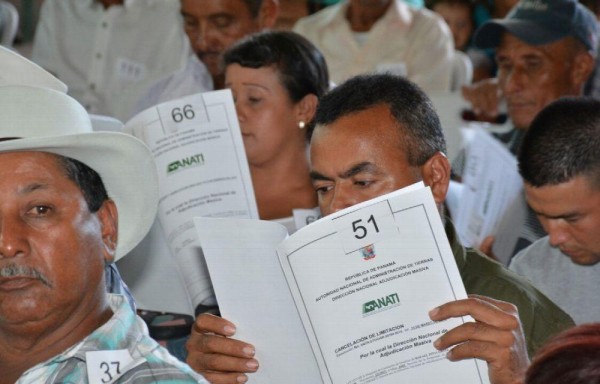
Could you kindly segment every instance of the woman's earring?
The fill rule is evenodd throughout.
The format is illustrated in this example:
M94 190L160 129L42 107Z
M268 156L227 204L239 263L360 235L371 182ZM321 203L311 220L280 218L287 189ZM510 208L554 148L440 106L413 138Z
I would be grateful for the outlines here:
M302 120L298 122L298 125L299 129L304 129L306 125L304 121L303 122Z

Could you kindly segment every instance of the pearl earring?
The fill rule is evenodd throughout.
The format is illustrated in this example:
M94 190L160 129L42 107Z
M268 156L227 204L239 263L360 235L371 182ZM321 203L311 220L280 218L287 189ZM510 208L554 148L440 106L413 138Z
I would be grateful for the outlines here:
M299 129L304 129L306 124L305 123L305 122L301 120L301 121L298 122L298 125Z

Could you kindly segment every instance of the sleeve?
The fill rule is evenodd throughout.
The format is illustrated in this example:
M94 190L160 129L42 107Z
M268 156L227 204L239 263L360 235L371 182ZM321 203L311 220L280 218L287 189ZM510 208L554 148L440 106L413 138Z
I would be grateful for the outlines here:
M54 12L55 14L54 6L55 0L47 0L42 3L39 15L39 19L34 37L31 57L33 61L51 73L56 74L56 69L53 64L54 60L53 55L57 51L55 43L57 37L55 35L55 28L53 28Z
M409 55L410 59L408 71L409 79L419 85L425 92L436 91L449 91L451 84L451 78L453 70L453 61L454 49L452 37L450 31L443 21L437 16L430 12L423 11L415 14L414 24L418 28L415 32L413 48Z

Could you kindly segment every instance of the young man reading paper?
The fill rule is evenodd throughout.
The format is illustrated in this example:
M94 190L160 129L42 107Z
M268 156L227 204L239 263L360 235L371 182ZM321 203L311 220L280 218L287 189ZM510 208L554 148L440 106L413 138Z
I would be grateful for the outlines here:
M312 176L322 213L326 215L421 181L431 188L435 201L441 209L449 185L450 165L444 154L445 144L438 117L423 92L407 80L389 75L371 75L354 78L336 88L322 99L316 118L316 128L311 141ZM529 361L528 356L549 336L571 325L573 321L557 307L525 281L473 250L463 248L458 242L451 224L447 222L446 231L467 293L474 295L467 299L448 303L431 310L429 316L434 321L469 315L475 320L450 330L433 343L437 349L449 349L448 358L453 361L474 357L487 361L491 383L513 383L520 378ZM188 363L214 383L236 383L248 381L245 373L257 371L258 367L254 346L231 338L235 333L235 325L224 319L209 315L201 315L197 320L188 345Z

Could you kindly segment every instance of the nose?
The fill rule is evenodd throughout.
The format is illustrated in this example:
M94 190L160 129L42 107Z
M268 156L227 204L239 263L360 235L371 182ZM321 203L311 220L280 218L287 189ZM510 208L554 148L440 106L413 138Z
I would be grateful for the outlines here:
M240 124L245 121L246 117L245 116L245 112L243 106L242 108L242 103L237 97L235 98L234 99L234 103L236 111L237 116L240 123Z
M214 46L215 37L215 28L211 27L209 22L199 22L197 30L191 41L193 48L196 53L203 52L212 51L211 47Z
M24 229L18 220L13 220L3 217L0 220L0 259L7 258L17 257L26 253L28 248L28 244L25 238L25 234Z
M548 233L550 245L554 247L557 247L567 242L569 238L568 232L561 223L557 220L548 220L545 224L545 228Z
M351 190L347 189L340 185L338 185L333 192L333 195L329 204L329 212L326 214L334 213L354 205L359 202L354 198Z
M503 90L504 94L509 94L514 93L519 91L523 88L523 84L525 76L522 70L515 66L509 73L505 75Z

